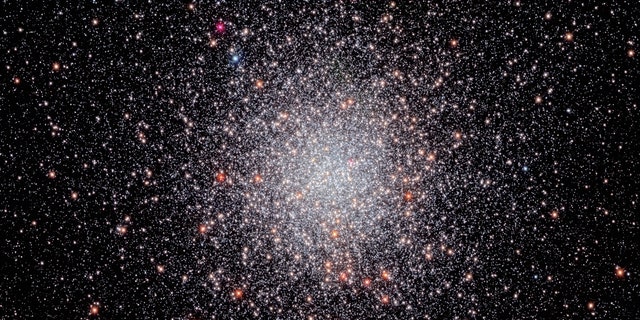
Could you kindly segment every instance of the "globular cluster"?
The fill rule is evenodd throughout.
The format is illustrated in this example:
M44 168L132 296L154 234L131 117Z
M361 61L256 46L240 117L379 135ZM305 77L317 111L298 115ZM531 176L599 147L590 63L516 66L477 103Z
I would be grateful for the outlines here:
M636 319L640 317L638 217L640 148L638 48L640 7L635 2L529 1L255 1L135 2L117 1L2 3L0 12L2 63L0 78L0 200L2 239L0 265L0 318L7 319L579 319Z

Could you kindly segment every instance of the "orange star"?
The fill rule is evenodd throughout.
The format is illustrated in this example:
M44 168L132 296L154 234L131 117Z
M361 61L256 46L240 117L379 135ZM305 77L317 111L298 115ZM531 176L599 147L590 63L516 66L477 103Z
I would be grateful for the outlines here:
M382 270L381 274L381 278L386 281L389 281L390 279L390 273L386 270Z
M568 42L572 42L574 40L574 36L572 32L566 32L564 36L564 39Z
M99 311L99 306L96 304L92 304L89 311L92 316L98 315Z

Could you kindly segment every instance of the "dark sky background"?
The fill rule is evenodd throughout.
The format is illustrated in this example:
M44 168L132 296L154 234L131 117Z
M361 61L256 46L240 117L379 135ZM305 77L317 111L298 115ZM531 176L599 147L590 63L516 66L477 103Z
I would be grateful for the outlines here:
M576 1L503 1L472 5L467 1L343 1L339 2L291 1L143 2L131 1L26 2L4 1L0 6L0 93L0 319L47 318L74 319L476 319L640 319L638 216L640 185L636 167L640 164L638 58L640 5L632 0L612 4Z

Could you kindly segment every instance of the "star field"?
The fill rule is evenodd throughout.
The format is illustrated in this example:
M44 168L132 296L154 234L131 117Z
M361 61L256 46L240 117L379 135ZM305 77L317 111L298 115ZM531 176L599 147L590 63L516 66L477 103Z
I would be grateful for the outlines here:
M456 1L278 1L118 2L89 1L72 5L60 3L3 3L0 16L2 61L0 77L0 208L1 212L0 319L510 319L637 319L640 315L638 200L640 185L636 168L640 163L638 65L639 6L631 0L613 4L566 1L503 1L481 4Z

